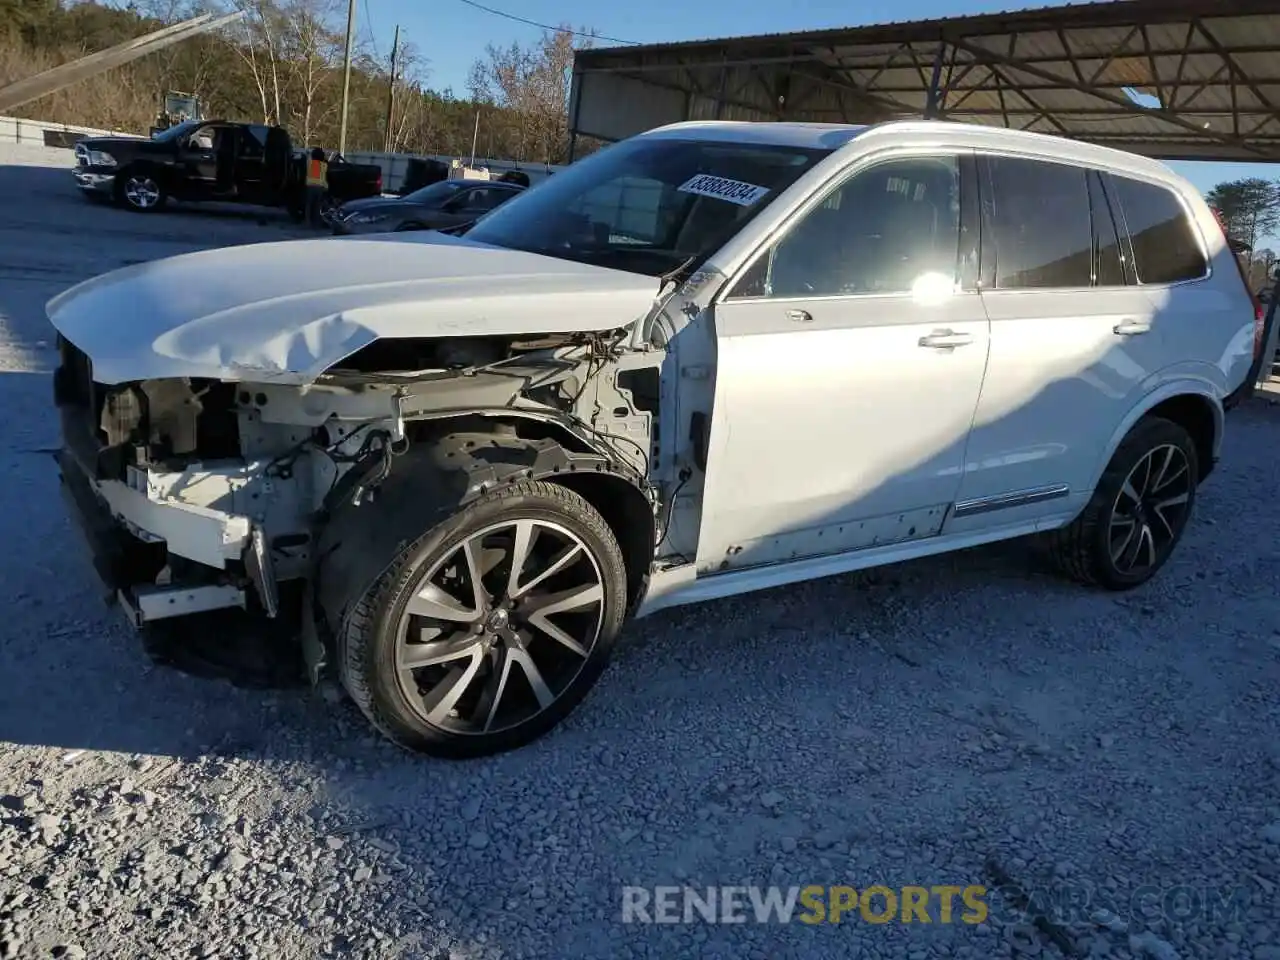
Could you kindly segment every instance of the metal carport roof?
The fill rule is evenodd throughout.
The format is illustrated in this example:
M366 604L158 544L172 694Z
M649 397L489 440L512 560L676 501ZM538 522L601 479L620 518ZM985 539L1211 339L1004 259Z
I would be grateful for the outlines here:
M576 54L570 108L570 134L615 141L665 123L688 119L795 120L864 123L921 115L1055 134L1166 159L1280 161L1280 2L1271 0L1112 0L1103 2L975 16L729 39L582 50Z

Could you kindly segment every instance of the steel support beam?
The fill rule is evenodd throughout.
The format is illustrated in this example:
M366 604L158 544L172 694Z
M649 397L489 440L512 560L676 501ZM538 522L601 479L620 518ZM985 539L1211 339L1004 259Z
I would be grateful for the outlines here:
M76 83L123 65L187 39L228 25L244 16L244 10L218 17L212 14L205 14L127 41L102 51L50 69L0 88L0 115Z
M1231 145L1269 159L1275 158L1235 137L1206 130L1201 126L1167 109L1162 108L1148 109L1137 106L1127 99L1083 84L1070 83L1060 75L1001 55L983 47L953 38L952 43L979 59L986 61L989 66L999 65L1045 79L1062 82L1069 87L1108 103L1124 108L1128 113L1154 117L1194 133L1199 137ZM1020 96L1027 100L1025 93L1018 91Z
M942 72L948 47L945 41L939 44L935 55L931 77L928 86L924 119L936 119L942 111L942 100L946 93L941 88Z

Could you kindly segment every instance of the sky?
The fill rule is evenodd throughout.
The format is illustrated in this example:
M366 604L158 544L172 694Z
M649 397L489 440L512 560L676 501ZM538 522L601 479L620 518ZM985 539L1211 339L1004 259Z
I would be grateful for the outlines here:
M590 0L474 0L483 6L530 21L588 31L617 40L652 43L829 28L897 20L912 20L985 13L1046 4L993 0L897 0L889 15L878 5L853 3L848 0L788 0L785 4L744 0L644 0L640 4ZM523 46L538 42L542 29L482 10L464 0L357 0L358 30L372 38L378 52L390 51L396 25L400 25L402 42L412 43L425 62L426 84L436 89L451 87L457 95L466 95L469 68L489 44L505 46L516 40ZM1173 163L1175 169L1205 192L1221 181L1253 176L1275 178L1280 172L1274 165L1254 164ZM618 45L600 40L599 45Z

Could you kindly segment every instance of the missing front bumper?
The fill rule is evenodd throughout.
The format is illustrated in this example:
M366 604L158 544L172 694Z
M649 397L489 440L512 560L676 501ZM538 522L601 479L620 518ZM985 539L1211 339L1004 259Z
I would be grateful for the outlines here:
M134 520L120 517L119 509L98 495L73 455L65 449L56 455L61 475L61 488L70 516L86 541L95 570L106 589L107 602L118 602L130 622L137 627L158 620L225 609L247 609L246 589L237 583L156 583L171 560L165 538ZM254 566L255 584L260 593L273 593L275 585L264 580L270 575L270 567ZM173 515L180 531L189 530L189 519L176 509ZM163 509L163 505L148 502L148 507ZM134 499L145 501L145 496L137 494Z

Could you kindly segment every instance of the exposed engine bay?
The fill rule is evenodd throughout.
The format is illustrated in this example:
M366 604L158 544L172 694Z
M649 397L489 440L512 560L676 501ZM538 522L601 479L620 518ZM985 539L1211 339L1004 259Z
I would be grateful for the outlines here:
M279 614L282 586L314 577L324 530L336 515L376 501L380 484L400 469L455 470L470 481L457 494L513 476L586 469L615 476L645 497L655 518L658 504L648 480L656 455L661 349L632 349L625 331L515 339L504 337L374 341L305 386L172 378L107 385L94 382L89 360L64 337L54 387L64 433L63 473L83 512L93 501L129 534L111 549L95 546L136 623L235 606ZM503 444L503 455L489 457L483 447Z

